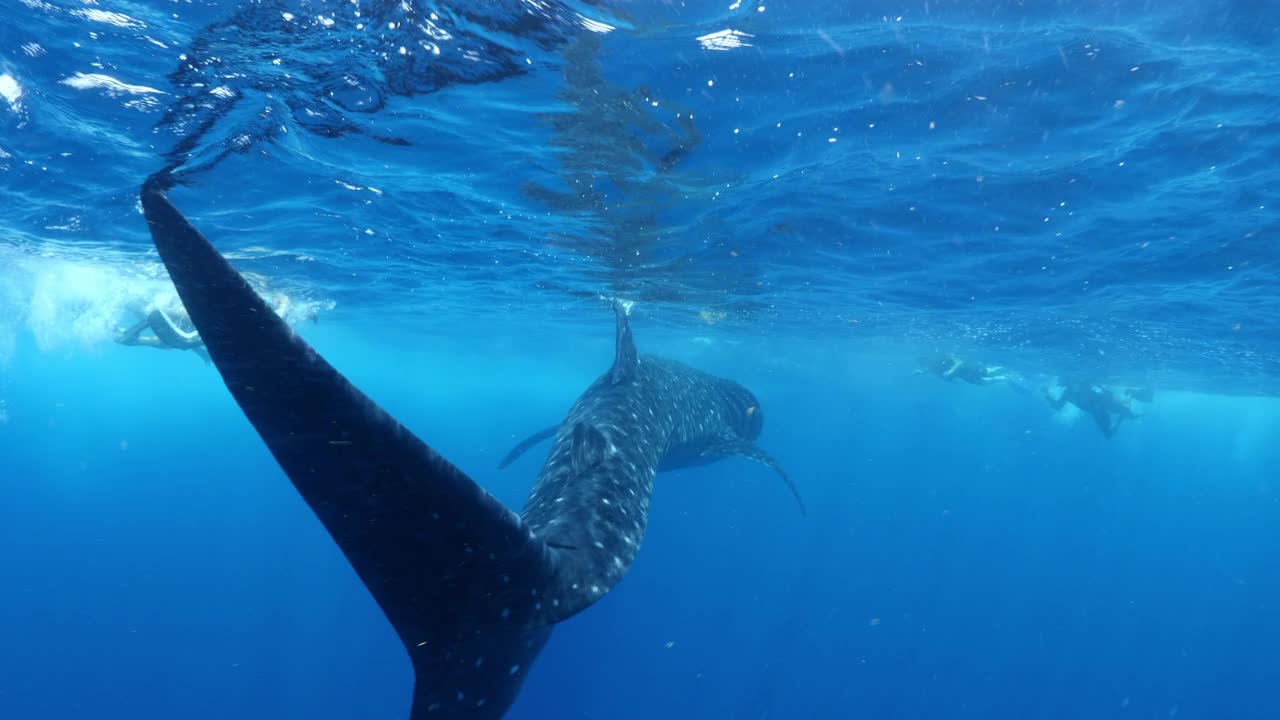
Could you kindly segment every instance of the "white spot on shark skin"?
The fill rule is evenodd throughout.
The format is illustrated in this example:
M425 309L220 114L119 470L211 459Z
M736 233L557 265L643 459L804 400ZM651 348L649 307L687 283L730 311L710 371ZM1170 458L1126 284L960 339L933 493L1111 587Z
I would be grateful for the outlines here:
M597 548L602 549L604 548L604 544L602 542L598 540L594 542L594 544Z
M482 707L487 703L487 699L483 698L482 698L477 701L476 706L477 707Z
M510 608L503 608L501 612L501 616L504 620L509 618L510 614Z
M509 674L513 676L518 673L521 667L519 664L511 666Z
M596 594L600 594L600 590L599 586L593 585L591 588L592 593Z
M484 657L478 657L475 662L475 667L477 668L481 667L484 661Z

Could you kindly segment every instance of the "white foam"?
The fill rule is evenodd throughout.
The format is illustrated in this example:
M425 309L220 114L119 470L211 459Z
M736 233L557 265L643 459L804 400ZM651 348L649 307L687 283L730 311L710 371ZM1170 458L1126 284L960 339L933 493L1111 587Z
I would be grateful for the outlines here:
M79 90L99 89L104 90L108 95L115 96L123 94L141 95L148 94L166 94L162 91L146 86L128 84L106 74L94 73L77 73L59 82Z
M585 29L592 32L600 34L605 34L615 31L615 27L606 23L583 16L579 14L579 23Z
M25 314L27 328L33 335L39 348L46 351L73 345L88 346L113 340L122 324L129 324L134 314L142 313L152 307L171 309L179 305L171 284L161 280L138 275L128 275L116 268L73 261L52 261L30 269L30 292Z
M146 28L145 24L140 21L122 13L93 9L81 9L72 13L91 21L107 24L123 28Z
M133 258L106 259L60 255L51 250L37 256L0 247L0 267L5 267L6 283L0 283L0 369L13 361L18 333L29 332L42 352L74 347L102 349L114 343L121 330L136 323L154 308L173 315L185 314L175 290L159 261ZM307 322L336 306L332 300L316 300L261 275L248 273L245 278L272 306L282 309L284 319L293 326Z
M752 46L747 40L754 37L754 35L733 29L727 29L712 33L695 38L704 49L718 51L725 51Z
M0 74L0 97L3 97L15 111L18 107L19 101L23 94L23 90L14 77L8 73Z

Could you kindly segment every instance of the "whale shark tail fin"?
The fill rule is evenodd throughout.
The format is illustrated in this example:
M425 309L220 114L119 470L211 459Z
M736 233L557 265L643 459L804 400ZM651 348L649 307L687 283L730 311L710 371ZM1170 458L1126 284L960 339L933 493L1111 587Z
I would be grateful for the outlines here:
M628 318L632 304L627 302L614 299L613 304L616 321L615 361L608 375L611 384L620 384L633 378L638 370L639 359Z
M556 571L554 554L518 517L374 403L298 336L165 197L163 181L153 180L143 187L142 206L156 247L212 361L235 400L306 503L327 530L394 627L413 660L418 680L414 701L435 704L440 712L431 715L415 704L413 717L498 718L514 696L526 669L550 630L544 626L559 619L535 607L540 592L551 585ZM501 669L475 661L481 652L510 663Z
M538 444L555 436L559 429L561 424L556 424L538 431L522 440L507 453L499 463L498 468L503 469L510 465L531 448Z

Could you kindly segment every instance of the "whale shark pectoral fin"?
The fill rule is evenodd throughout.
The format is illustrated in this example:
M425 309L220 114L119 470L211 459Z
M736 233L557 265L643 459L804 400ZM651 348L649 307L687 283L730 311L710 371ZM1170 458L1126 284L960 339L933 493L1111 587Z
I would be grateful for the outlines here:
M552 586L557 573L555 551L536 538L523 521L369 399L293 331L170 202L156 183L147 183L141 201L155 245L212 360L230 392L289 479L349 561L408 649L417 677L413 718L428 717L422 703L443 703L443 717L499 718L518 690L526 669L547 635L546 623L558 619L537 611L534 596ZM470 672L457 658L482 651L511 664L496 670L491 664ZM473 708L465 714L449 705L462 697L491 699L483 714Z
M708 446L703 452L704 455L722 457L737 455L742 456L767 466L778 474L787 486L797 501L802 516L807 516L807 509L798 488L790 476L773 457L757 446L740 439L729 438Z
M557 424L546 428L545 428L529 436L520 442L515 446L503 457L498 466L499 470L507 467L534 446L544 441L553 437L559 429L561 425Z
M571 454L571 464L574 475L579 476L586 474L589 470L601 464L604 460L607 453L608 442L598 428L584 423L578 423L573 427Z
M638 370L639 364L639 358L629 323L628 317L630 305L614 299L613 306L615 312L616 324L615 359L608 376L611 384L620 384L633 378Z
M755 446L748 446L741 454L770 468L779 475L793 495L798 504L802 516L807 516L807 509L798 488L788 473L769 455L761 449Z

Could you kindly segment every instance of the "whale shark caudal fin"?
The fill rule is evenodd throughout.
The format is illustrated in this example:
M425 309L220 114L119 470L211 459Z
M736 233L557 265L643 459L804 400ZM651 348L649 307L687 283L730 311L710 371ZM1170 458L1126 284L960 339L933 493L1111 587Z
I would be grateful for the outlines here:
M499 719L516 695L529 666L549 635L550 625L582 609L583 603L534 603L547 590L565 582L557 576L558 551L538 540L523 521L379 407L321 357L284 322L170 202L154 177L142 190L142 204L154 243L212 360L234 398L291 482L340 548L408 649L416 674L412 718Z
M560 423L538 431L527 437L515 446L503 457L498 466L499 470L507 467L515 461L530 449L538 444L555 436L560 427Z

